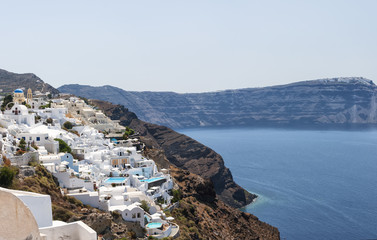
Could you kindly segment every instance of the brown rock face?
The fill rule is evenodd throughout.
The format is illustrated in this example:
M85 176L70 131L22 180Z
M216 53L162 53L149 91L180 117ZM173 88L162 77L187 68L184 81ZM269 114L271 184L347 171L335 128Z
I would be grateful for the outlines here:
M133 120L129 126L140 133L142 137L146 138L145 142L149 142L149 146L162 148L168 160L177 167L188 170L204 178L209 179L213 182L214 187L219 199L232 206L238 208L249 204L256 196L247 192L233 181L232 175L228 168L225 167L224 162L221 156L211 149L198 142L193 139L166 127L143 122L139 120Z
M173 216L181 227L181 239L225 239L276 240L280 239L279 231L275 228L261 221L256 217L250 214L242 212L227 205L217 198L211 181L202 178L187 171L171 167L171 173L177 182L183 194L183 198L180 202L180 207L172 211Z

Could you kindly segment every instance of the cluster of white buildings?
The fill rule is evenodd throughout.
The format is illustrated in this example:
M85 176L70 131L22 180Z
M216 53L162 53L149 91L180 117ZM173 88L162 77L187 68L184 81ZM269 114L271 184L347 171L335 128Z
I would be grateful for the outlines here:
M121 134L126 129L118 123L111 120L100 111L88 105L81 99L74 97L67 99L33 100L32 91L28 90L27 98L23 98L23 92L20 88L14 91L13 106L9 105L0 115L1 134L0 145L3 156L7 157L15 165L23 165L30 161L37 161L46 167L57 178L64 193L74 197L86 204L105 211L116 211L121 214L125 221L138 222L141 226L146 228L148 234L158 238L172 236L177 232L175 224L163 213L162 208L170 206L172 197L170 193L173 187L173 181L167 169L158 169L154 161L143 157L132 142L136 140L121 141L121 144L116 143L105 137L104 133L110 133ZM72 150L69 152L61 152L58 141L63 141ZM70 122L73 128L68 130L64 126L66 122ZM23 139L26 144L24 150L20 144ZM149 208L149 212L145 212L141 206Z

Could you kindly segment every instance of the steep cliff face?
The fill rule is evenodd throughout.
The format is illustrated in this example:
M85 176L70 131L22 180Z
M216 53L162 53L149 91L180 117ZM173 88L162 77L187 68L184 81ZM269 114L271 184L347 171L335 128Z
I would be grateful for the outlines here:
M362 78L335 78L300 82L291 84L271 87L230 90L216 92L189 94L180 94L169 92L132 92L109 86L99 87L94 87L78 85L65 85L58 89L63 92L69 92L77 95L104 100L129 107L131 111L135 112L140 119L161 125L177 128L208 126L233 126L292 125L296 126L305 125L360 125L377 124L377 113L376 86L372 81Z
M161 160L161 164L170 165L163 161L164 156L172 164L178 167L189 171L207 179L211 179L218 197L226 203L234 207L241 207L250 203L256 196L247 192L233 181L232 175L228 168L225 167L222 157L211 149L196 141L195 140L166 127L148 123L140 120L121 105L113 105L107 102L95 100L90 100L91 103L98 107L114 120L120 120L121 124L132 128L141 135L141 140L146 144L148 148L153 148L163 150L163 156L154 156Z
M28 87L32 89L32 91L48 92L55 94L59 93L59 91L48 84L44 82L38 77L34 74L30 73L20 74L10 72L0 69L0 90L1 88L3 93L11 93L16 89L22 87L24 87L27 91Z
M139 120L131 122L130 127L139 132L143 138L143 142L149 142L144 137L155 140L158 147L162 148L169 162L180 168L185 169L202 177L207 179L211 179L214 185L215 190L219 198L226 203L234 207L242 207L251 202L256 196L247 192L233 181L232 175L228 168L225 167L222 157L214 151L191 138L186 136L166 127L143 122Z
M172 211L173 216L181 227L181 239L211 239L215 240L228 239L269 240L276 240L280 239L279 232L277 229L261 221L256 217L252 215L230 207L226 205L220 200L216 198L212 182L204 179L194 174L184 170L172 167L171 172L182 192L183 198L180 202L180 207Z
M161 166L165 168L170 168L172 176L182 192L182 197L179 208L174 209L171 213L180 228L180 239L224 239L279 240L280 236L278 229L263 222L253 215L242 212L234 207L240 207L251 202L254 196L246 192L233 181L230 171L225 167L222 157L209 148L186 136L178 133L166 127L144 122L138 119L121 105L112 105L106 102L91 99L90 102L106 113L109 111L118 113L114 114L109 113L113 119L118 120L134 129L140 134L140 138L147 146L144 154L152 158Z

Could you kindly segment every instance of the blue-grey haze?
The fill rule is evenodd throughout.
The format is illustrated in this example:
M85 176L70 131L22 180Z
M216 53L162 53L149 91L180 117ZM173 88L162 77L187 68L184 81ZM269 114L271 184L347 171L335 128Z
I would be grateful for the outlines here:
M259 195L258 201L242 209L255 215L264 221L279 228L282 239L293 240L310 239L314 240L323 239L377 239L377 130L359 131L284 130L280 129L186 129L178 131L199 141L212 148L223 156L226 166L231 169L235 181L249 191Z

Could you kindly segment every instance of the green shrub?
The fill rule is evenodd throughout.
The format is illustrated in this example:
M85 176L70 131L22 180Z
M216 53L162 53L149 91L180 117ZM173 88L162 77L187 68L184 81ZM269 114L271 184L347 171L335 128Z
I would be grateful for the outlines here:
M142 199L140 207L144 210L144 211L149 213L150 207L148 205L147 201L143 200Z
M71 149L66 142L65 143L62 139L56 138L54 140L59 142L59 152L66 152L71 153Z
M5 166L0 169L0 186L4 187L8 187L12 185L13 180L16 174L16 171L11 168L12 167Z
M26 148L26 142L22 137L19 143L19 148L23 150L24 152Z
M67 121L63 124L64 129L65 128L68 129L72 129L73 128L73 124L71 122Z
M13 102L13 97L10 93L10 95L5 96L3 102L1 106L1 110L4 111L7 104L11 102ZM10 105L9 107L11 107Z
M66 198L70 203L80 207L84 207L84 204L79 200L71 196L66 196Z
M52 124L53 123L53 119L52 118L48 118L46 121L47 123Z
M53 218L54 220L58 220L66 222L73 216L73 214L72 212L54 204L52 204L52 208Z
M182 199L182 197L181 193L179 189L174 189L172 190L173 196L173 197L171 201L173 203L177 202Z
M123 135L123 139L126 139L124 140L128 139L129 136L134 134L136 132L134 130L128 127L126 127L126 130Z

